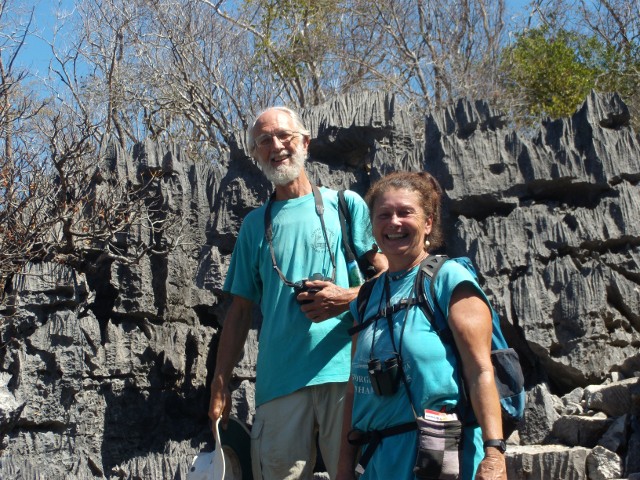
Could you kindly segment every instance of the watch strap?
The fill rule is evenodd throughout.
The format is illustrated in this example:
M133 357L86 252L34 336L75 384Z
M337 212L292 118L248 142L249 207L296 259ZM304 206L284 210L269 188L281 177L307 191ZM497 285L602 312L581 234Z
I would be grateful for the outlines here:
M504 439L489 439L484 442L483 447L484 448L493 447L498 449L501 453L505 453L507 448L506 443Z

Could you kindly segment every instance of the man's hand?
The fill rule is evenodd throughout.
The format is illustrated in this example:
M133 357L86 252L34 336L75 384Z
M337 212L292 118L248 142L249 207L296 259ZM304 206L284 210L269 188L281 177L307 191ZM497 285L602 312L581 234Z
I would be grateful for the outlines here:
M320 322L336 316L348 310L348 305L350 301L356 298L358 289L346 289L338 286L331 282L318 280L310 280L305 283L309 290L319 290L315 292L306 291L299 294L297 298L300 301L310 302L301 305L301 310L311 322Z
M224 385L223 381L219 377L215 377L211 383L211 390L209 410L208 415L212 422L212 431L215 426L215 424L218 418L221 418L221 422L223 429L227 429L228 420L231 408L231 395L228 386Z
M487 448L485 452L485 456L479 465L477 470L475 480L507 480L505 457L501 452L494 448Z

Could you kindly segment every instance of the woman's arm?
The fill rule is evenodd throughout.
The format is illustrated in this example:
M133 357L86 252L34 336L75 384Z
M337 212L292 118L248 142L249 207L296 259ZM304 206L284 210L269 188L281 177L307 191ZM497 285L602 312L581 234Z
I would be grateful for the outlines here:
M463 373L473 409L482 431L483 441L503 438L500 403L494 377L494 372L490 357L491 349L492 323L490 308L470 283L462 283L455 289L451 298L449 313L449 322L461 359ZM476 479L506 479L506 470L504 456L497 448L490 447L485 450L485 457L478 468Z
M351 377L348 382L345 396L343 420L340 452L338 464L338 471L336 480L355 480L355 466L359 447L351 445L348 441L348 435L351 429L352 423L352 413L354 394L354 389ZM357 339L357 334L352 338L351 359L353 360Z

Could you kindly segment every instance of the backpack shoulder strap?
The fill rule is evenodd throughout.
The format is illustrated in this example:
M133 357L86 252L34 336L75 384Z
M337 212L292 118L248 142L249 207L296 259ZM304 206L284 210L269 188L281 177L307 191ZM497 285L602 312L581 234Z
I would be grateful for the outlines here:
M449 258L447 255L429 255L426 259L421 262L416 280L415 288L416 296L418 300L418 304L436 332L440 335L444 328L438 328L435 318L434 306L438 306L435 300L435 290L434 286L437 273L442 266ZM429 292L426 291L425 285L427 278L429 281Z
M430 255L425 259L423 267L421 265L421 270L427 275L430 280L430 291L431 297L435 299L435 278L439 270L442 266L449 258L447 255Z
M358 318L356 319L357 323L356 325L348 330L349 335L352 336L367 327L376 317L373 317L367 321L363 322L364 316L368 301L376 281L379 277L375 277L368 280L361 286L356 299L357 312Z
M338 191L339 212L346 220L347 224L351 224L351 214L345 199L345 190L343 189Z
M378 278L374 278L367 281L361 286L357 296L357 311L360 319L362 319L370 296L374 286Z
M352 246L352 241L350 232L351 214L345 199L345 190L338 190L338 212L342 235L342 244L347 262L355 261L355 250Z

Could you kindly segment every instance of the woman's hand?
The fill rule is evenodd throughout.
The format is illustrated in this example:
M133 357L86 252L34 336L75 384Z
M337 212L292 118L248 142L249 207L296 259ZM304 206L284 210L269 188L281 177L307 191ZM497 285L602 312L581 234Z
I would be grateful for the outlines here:
M475 480L507 480L506 465L504 454L494 448L487 448L485 451L485 457L479 465L476 473Z

